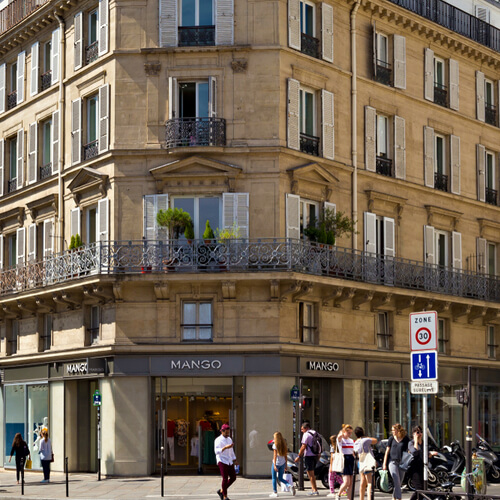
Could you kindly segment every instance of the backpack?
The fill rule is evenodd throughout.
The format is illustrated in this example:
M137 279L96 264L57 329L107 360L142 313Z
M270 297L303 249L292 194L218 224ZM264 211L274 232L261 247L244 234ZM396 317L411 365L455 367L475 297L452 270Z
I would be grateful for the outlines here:
M322 441L321 437L318 432L313 432L315 433L311 433L312 437L312 441L310 447L311 452L316 455L320 455L322 452Z

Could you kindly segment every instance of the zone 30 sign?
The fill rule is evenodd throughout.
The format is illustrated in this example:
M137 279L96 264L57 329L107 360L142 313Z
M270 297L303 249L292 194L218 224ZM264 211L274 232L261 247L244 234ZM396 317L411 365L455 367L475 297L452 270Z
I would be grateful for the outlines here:
M410 313L410 345L412 351L433 350L437 350L437 334L436 330L437 322L437 311L424 311L426 312Z

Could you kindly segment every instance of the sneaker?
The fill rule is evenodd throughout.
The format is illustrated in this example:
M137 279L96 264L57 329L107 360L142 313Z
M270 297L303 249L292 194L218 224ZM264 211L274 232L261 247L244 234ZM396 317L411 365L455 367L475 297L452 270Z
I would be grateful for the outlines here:
M223 494L221 490L219 489L217 492L217 493L219 496L221 500L224 500Z
M292 496L295 496L296 494L296 489L294 485L292 483L291 490Z
M317 491L312 491L308 493L308 496L319 496L319 492L316 490Z
M49 481L45 479L40 482L42 483L46 483Z
M269 497L273 497L274 498L278 497L278 494L275 492L274 492L270 494Z

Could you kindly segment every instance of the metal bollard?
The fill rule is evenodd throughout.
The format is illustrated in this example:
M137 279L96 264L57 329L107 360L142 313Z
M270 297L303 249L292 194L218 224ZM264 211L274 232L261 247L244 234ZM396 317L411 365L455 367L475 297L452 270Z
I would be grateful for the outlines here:
M351 487L350 496L350 500L354 500L355 487L356 483L357 462L357 457L356 457L354 465L354 469L353 471Z
M371 486L371 491L370 500L374 500L375 490L375 478L376 468L374 467L372 467Z
M161 497L164 497L164 446L161 446Z
M21 495L24 495L24 471L25 461L25 457L21 459Z
M65 457L65 472L66 490L66 497L69 497L69 481L68 462L68 457Z

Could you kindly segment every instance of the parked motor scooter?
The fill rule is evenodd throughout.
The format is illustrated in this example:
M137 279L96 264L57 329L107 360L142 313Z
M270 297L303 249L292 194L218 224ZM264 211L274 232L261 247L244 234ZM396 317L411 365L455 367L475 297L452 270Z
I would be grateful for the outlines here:
M487 441L478 434L476 434L478 441L476 452L477 456L485 459L485 464L487 465L491 462L490 466L486 468L487 479L489 482L493 482L497 483L500 482L500 459L491 446Z

